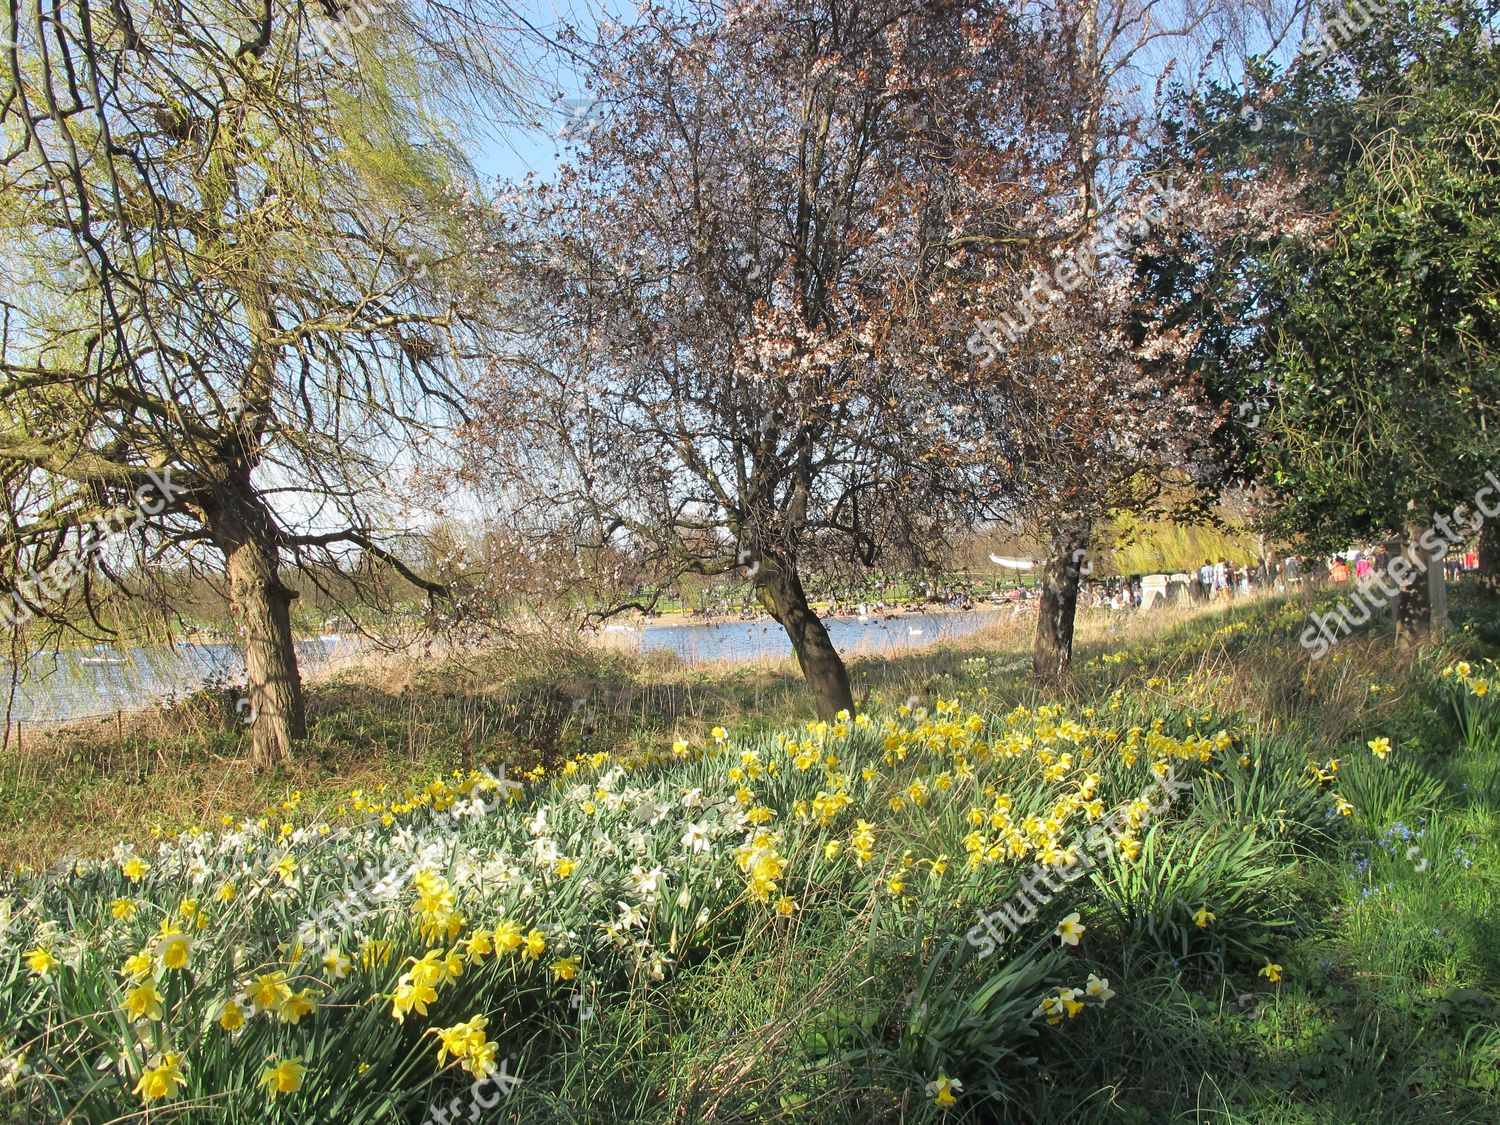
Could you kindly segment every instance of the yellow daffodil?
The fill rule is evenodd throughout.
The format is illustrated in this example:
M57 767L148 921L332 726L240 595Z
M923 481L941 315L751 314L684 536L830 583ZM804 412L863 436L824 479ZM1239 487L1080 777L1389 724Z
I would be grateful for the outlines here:
M352 960L335 948L322 957L322 964L325 973L331 981L340 981L347 977L352 968Z
M312 1014L316 1010L316 1005L310 997L306 988L298 992L293 993L281 1000L276 1009L276 1013L280 1021L288 1024L295 1025L305 1016Z
M1200 928L1206 928L1209 923L1216 920L1216 915L1207 908L1206 904L1200 906L1193 916L1194 924Z
M218 1018L219 1025L225 1032L234 1033L242 1029L246 1023L246 1015L243 1007L237 999L231 998L224 1005Z
M493 954L494 950L493 934L487 929L480 928L474 930L469 937L463 943L465 954L471 963L476 963L485 956Z
M286 983L286 972L275 971L257 976L247 990L248 997L257 1012L261 1012L275 1009L292 994L290 988Z
M156 952L165 968L176 971L186 969L190 961L192 949L191 938L181 933L173 933L160 938L157 943Z
M162 998L153 979L148 979L127 990L124 1006L133 1021L147 1020L160 1021L163 1015Z
M280 1095L294 1092L300 1088L307 1071L300 1058L290 1058L268 1067L261 1074L259 1082L273 1100Z
M427 1005L436 1001L437 997L436 990L428 985L417 984L404 978L398 984L392 997L393 1006L391 1015L399 1022L403 1022L406 1015L412 1012L425 1017L427 1013Z
M143 1103L148 1104L154 1101L173 1099L186 1083L184 1072L186 1065L180 1052L169 1051L157 1058L152 1065L143 1071L133 1091L142 1098Z
M509 920L501 922L496 928L494 934L495 947L500 951L506 953L512 953L519 949L525 942L519 923Z
M1273 962L1268 958L1265 966L1257 974L1263 976L1271 983L1278 983L1283 977L1283 966Z
M551 962L550 969L555 980L561 981L572 980L576 975L582 959L576 955L571 955Z
M1389 755L1391 751L1391 743L1389 738L1385 737L1379 737L1368 742L1367 745L1374 755L1381 760L1385 760Z
M538 959L545 952L546 946L544 935L537 929L533 928L526 934L521 952L524 959Z
M26 963L31 970L39 976L45 977L61 962L46 948L38 946L32 949L25 954Z

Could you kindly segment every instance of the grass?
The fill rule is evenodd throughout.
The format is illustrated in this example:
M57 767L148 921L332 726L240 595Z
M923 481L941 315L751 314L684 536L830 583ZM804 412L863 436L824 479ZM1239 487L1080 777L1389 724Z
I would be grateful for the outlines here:
M132 1086L158 1052L185 1047L190 1065L180 1094L148 1104L152 1120L429 1121L455 1098L467 1117L470 1077L438 1065L431 1030L480 1014L518 1084L487 1119L551 1121L1491 1122L1500 1114L1500 940L1500 707L1489 692L1500 619L1491 608L1460 604L1457 633L1441 647L1399 652L1376 627L1310 664L1295 642L1309 605L1270 601L1166 617L1087 621L1072 684L1043 700L1025 679L1022 632L1002 627L954 646L856 666L869 726L820 734L803 729L796 683L785 667L698 672L597 652L341 679L316 689L314 752L293 774L152 807L150 801L238 751L207 714L200 728L130 732L151 754L140 809L175 826L231 815L234 838L173 834L158 854L130 812L81 816L83 853L127 829L150 870L132 884L117 856L45 882L18 875L7 890L14 914L0 949L1 1120L114 1120L143 1108ZM395 956L336 981L293 947L298 927L334 899L358 857L411 858L452 892L428 921L466 914L439 950L505 918L536 927L546 955L474 956L459 979L440 984L428 1018L391 1019L402 958L430 947L411 911L424 892L407 883L339 942L394 941ZM1124 811L1154 785L1153 761L1193 780L1183 796L1137 824L1119 850L1064 887L990 957L970 936L977 915L1011 899L1031 860L963 858L1034 814L1060 845L1091 824L1087 794ZM237 900L205 910L188 971L152 962L166 1005L163 1020L128 1020L118 963L229 877L241 886ZM545 769L519 803L456 821L441 807L472 782L416 789L403 780L504 759ZM232 1036L213 1026L228 996L273 966L315 994L316 1012L293 1025L265 1011ZM76 793L130 781L119 743L83 737ZM310 1067L302 1088L272 1102L256 1083L266 1064L292 1055ZM1038 1005L1091 976L1108 981L1114 997L1081 996L1052 1023ZM43 777L18 809L33 835L57 790ZM1052 928L1074 910L1087 929L1077 947L1059 943ZM963 1083L951 1108L936 1105L929 1084L945 1076ZM602 932L624 901L643 915L640 925ZM53 949L62 964L39 976L22 954ZM585 730L571 699L609 700ZM575 978L549 972L551 957L579 956ZM681 838L697 822L713 836L701 853ZM580 864L562 877L539 840ZM251 821L261 801L279 801L264 830ZM138 903L134 919L111 917L116 898ZM207 863L197 884L182 865L190 854ZM1365 744L1380 736L1394 747L1383 762ZM278 855L294 867L296 887L274 872ZM926 714L897 713L911 695Z

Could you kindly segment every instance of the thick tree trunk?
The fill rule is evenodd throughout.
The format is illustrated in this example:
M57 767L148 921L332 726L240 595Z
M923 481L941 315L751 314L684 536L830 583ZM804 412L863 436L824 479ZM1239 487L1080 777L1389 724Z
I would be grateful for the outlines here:
M812 693L818 718L830 721L841 711L853 712L854 705L848 672L841 657L832 644L826 628L811 608L794 564L763 558L759 562L755 580L761 602L788 634L805 680Z
M1478 544L1479 568L1476 574L1476 589L1481 597L1490 600L1500 598L1500 524L1493 522L1487 522L1481 532Z
M290 761L295 741L306 737L306 711L290 620L290 603L296 595L281 582L275 528L269 513L245 480L238 495L229 496L225 509L213 513L210 525L216 542L226 557L230 601L245 645L249 710L244 717L250 728L252 765L260 770Z
M1055 535L1043 571L1037 630L1033 650L1033 674L1039 681L1053 681L1066 674L1071 664L1073 635L1079 588L1091 526L1086 522L1069 531Z

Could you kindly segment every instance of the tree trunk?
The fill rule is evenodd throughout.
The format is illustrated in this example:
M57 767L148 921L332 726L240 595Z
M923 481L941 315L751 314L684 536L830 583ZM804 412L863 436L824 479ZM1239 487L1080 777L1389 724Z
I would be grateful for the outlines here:
M1476 588L1480 597L1489 600L1500 598L1500 524L1487 522L1481 532L1477 548L1479 568L1476 574Z
M759 562L755 580L761 602L788 634L805 680L813 694L816 711L820 719L832 721L840 711L853 712L854 706L849 676L843 661L831 642L827 630L810 606L794 564L763 557Z
M277 539L271 515L250 487L247 475L223 509L213 513L210 522L215 541L226 557L230 604L238 620L245 649L249 710L243 717L250 729L252 766L262 770L290 761L295 741L307 737L306 711L290 620L290 603L296 595L280 581Z
M1087 521L1072 530L1055 534L1043 572L1037 630L1033 651L1033 672L1036 679L1046 682L1055 680L1066 674L1071 664L1073 634L1081 575L1086 567L1084 561L1091 529Z
M1434 601L1431 568L1437 567L1437 581L1441 581L1442 557L1430 558L1418 542L1425 530L1420 524L1412 523L1406 527L1406 539L1403 546L1403 557L1409 562L1409 573L1405 581L1401 583L1397 599L1396 619L1397 643L1404 646L1415 645L1431 637L1434 631Z

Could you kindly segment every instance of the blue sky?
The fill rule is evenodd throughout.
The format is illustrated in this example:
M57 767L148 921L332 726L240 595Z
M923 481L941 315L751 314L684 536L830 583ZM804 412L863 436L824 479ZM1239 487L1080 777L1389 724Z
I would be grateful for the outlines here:
M476 169L487 182L496 179L519 179L531 171L547 179L554 173L566 141L558 133L565 118L555 110L548 113L548 98L559 94L568 99L583 95L581 74L560 51L548 51L533 43L523 44L525 66L535 74L534 98L539 104L538 115L545 128L533 129L518 125L477 141L472 157ZM633 17L636 6L628 0L513 0L513 11L542 36L553 38L561 26L567 23L592 32L605 17L624 22Z

